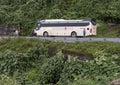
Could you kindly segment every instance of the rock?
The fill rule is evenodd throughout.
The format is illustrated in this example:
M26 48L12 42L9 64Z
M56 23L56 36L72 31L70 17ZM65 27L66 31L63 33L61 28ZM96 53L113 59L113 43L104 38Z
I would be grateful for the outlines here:
M116 23L108 23L106 24L110 27L115 27L116 25Z
M120 79L116 79L118 80L114 80L109 84L112 85L120 85Z

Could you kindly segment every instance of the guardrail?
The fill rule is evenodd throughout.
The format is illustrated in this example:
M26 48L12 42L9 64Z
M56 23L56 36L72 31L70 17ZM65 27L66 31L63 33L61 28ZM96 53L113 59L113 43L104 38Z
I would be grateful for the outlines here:
M103 42L119 42L120 44L120 38L78 38L64 37L20 37L23 38L34 38L43 40L47 40L59 42L100 42L98 41ZM1 38L0 36L1 40L3 38L19 38L17 37L8 37L2 36Z
M64 42L98 42L96 41L100 42L98 41L103 42L120 42L120 38L77 38L63 37L37 37L38 39L47 40L53 41ZM36 37L35 36L35 38L36 38Z

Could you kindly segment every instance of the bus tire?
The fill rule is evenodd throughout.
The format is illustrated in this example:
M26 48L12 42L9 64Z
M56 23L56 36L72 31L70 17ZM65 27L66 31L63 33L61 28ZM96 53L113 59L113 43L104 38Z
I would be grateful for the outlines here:
M44 37L48 37L49 36L47 31L46 30L43 34Z
M74 30L71 34L71 37L75 38L76 36L77 38L77 34Z

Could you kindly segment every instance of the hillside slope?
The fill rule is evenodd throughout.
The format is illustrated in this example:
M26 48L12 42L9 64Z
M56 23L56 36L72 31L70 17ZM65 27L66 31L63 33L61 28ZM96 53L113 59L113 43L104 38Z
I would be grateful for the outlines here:
M65 43L46 41L42 41L35 39L15 38L13 39L4 39L0 40L0 85L8 85L6 84L13 85L108 85L110 81L119 78L120 74L120 47L119 43L98 42L85 42L77 43L79 42L73 43Z

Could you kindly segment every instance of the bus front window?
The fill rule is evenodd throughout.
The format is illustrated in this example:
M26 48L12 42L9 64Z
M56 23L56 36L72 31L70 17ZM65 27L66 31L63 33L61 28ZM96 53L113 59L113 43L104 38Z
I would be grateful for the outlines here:
M38 23L35 29L35 30L39 30L41 26L41 25L42 24Z

